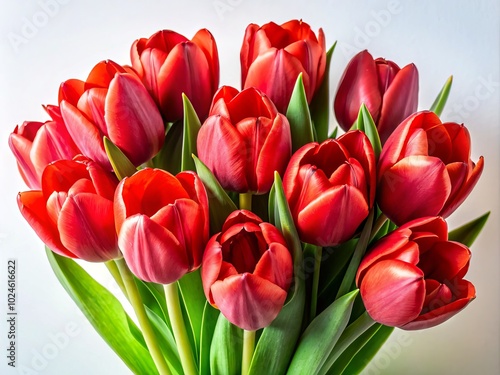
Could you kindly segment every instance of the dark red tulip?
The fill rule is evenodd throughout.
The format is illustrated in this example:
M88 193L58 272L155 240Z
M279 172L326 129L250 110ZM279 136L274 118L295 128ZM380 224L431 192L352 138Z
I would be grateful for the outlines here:
M297 20L292 20L280 25L271 22L262 26L251 24L247 27L240 55L243 88L255 87L265 93L275 104L279 112L286 113L292 92L298 76L302 72L305 91L309 104L323 80L326 67L326 57L325 38L322 28L315 34L307 23Z
M31 121L24 122L21 126L17 126L9 137L9 146L17 161L19 171L23 179L30 189L41 189L41 179L43 171L48 164L56 160L65 159L71 160L75 156L81 153L73 141L67 130L65 125L61 118L57 107L50 106L46 108L53 118L53 120L44 123Z
M288 121L285 116L277 112L276 108L266 96L254 88L250 88L239 92L231 87L223 86L215 96L209 116L200 129L197 140L197 148L198 156L214 174L225 189L241 193L251 192L257 194L262 194L269 191L274 181L274 170L283 175L291 154L291 135Z
M213 236L208 242L203 259L202 268L202 281L205 294L209 302L220 311L229 321L237 326L246 330L256 330L268 326L276 317L282 308L293 276L293 267L291 255L283 237L276 227L263 221L250 211L240 210L234 212L226 219L221 232Z
M464 308L475 298L475 287L468 281L463 279L469 267L470 252L467 247L459 243L448 240L448 231L446 222L440 217L428 217L411 221L380 240L371 248L359 266L356 281L367 311L374 320L380 323L409 330L428 328L439 324L447 320Z
M359 226L366 218L374 203L375 189L375 156L369 140L365 134L359 131L351 131L336 139L329 139L320 144L316 143L306 144L293 155L287 168L283 181L285 193L301 240L305 242L321 246L335 246L347 240L353 236Z
M345 131L349 130L358 117L358 113L362 104L366 105L377 126L381 141L384 143L397 126L406 118L417 110L418 98L418 70L414 64L410 64L401 69L396 63L382 58L374 59L368 51L364 50L356 55L349 63L340 81L334 104L335 115L340 125Z
M442 123L437 115L427 110L410 116L398 127L385 144L380 157L378 169L378 192L377 201L382 211L398 226L418 217L441 215L446 218L467 198L477 182L483 170L483 157L479 158L477 165L471 161L471 143L469 133L465 126L454 123Z
M153 100L137 76L129 70L109 60L98 63L93 69L85 82L74 79L68 80L61 84L59 95L61 113L68 130L77 145L84 155L96 161L104 167L111 169L111 165L106 154L103 143L104 135L121 149L134 165L139 165L149 160L159 151L163 144L165 131L161 116Z
M117 245L113 209L113 199L116 186L118 182L112 173L104 170L94 162L80 156L72 160L60 160L50 164L46 167L42 175L42 189L20 193L18 197L18 203L21 213L44 243L55 253L68 257L81 259L92 262L102 262L122 257Z
M142 280L163 284L169 284L178 280L185 274L197 269L200 265L209 232L208 209L208 198L204 187L198 176L192 172L182 172L174 176L163 170L147 168L123 179L116 190L114 207L119 246L128 265L133 273Z
M219 81L219 64L217 48L214 38L208 30L200 29L191 40L171 30L158 31L149 38L142 38L135 41L131 49L131 59L133 68L137 71L147 89L156 102L165 120L171 122L182 119L183 113L182 92L188 97L202 122L206 118L212 98L218 87Z

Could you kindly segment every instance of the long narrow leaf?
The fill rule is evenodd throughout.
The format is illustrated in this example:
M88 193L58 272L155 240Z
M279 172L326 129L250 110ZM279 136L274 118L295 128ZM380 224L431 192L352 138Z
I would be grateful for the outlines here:
M241 370L243 343L243 330L233 325L221 314L220 314L217 322L212 341L210 356L210 368L212 374L223 375L230 375L239 374Z
M186 95L182 94L184 114L183 139L182 147L181 168L182 171L190 170L195 171L196 170L192 155L197 153L196 145L197 135L201 125L198 117L191 103Z
M122 360L135 374L144 375L158 374L156 368L148 351L134 337L129 328L129 324L133 324L129 319L121 304L112 293L95 281L84 269L71 259L60 256L54 253L47 248L46 252L51 266L59 281L67 292L100 335Z
M304 145L314 141L314 131L306 96L302 75L302 72L297 79L286 114L286 116L290 124L292 140L292 151L294 152Z
M432 105L430 109L430 111L432 111L438 115L439 116L440 116L446 104L449 94L450 93L453 80L453 76L450 76L445 83L442 88Z
M200 374L210 374L210 350L213 337L217 321L220 314L219 310L213 308L206 300L203 312L202 329L200 339L200 357L199 364Z
M111 164L114 171L119 180L121 180L125 177L133 175L137 171L135 167L132 163L123 153L111 140L106 137L104 137L103 141L106 152Z
M475 240L482 230L488 219L491 212L487 212L481 216L454 230L449 233L449 240L456 241L461 243L469 247L473 244Z

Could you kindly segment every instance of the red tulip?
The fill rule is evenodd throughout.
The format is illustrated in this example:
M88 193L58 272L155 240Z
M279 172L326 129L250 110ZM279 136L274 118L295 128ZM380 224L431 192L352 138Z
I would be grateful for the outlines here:
M320 28L316 36L307 23L297 20L293 20L280 25L271 22L262 26L251 24L247 27L240 55L243 88L255 87L265 93L275 104L279 112L285 113L287 109L293 89L299 74L303 73L303 81L308 102L310 103L315 93L323 81L326 67L326 54L324 31Z
M475 298L475 287L468 281L463 279L468 269L470 257L470 250L460 243L448 241L447 224L441 217L428 217L415 220L404 225L377 242L361 262L358 271L356 281L367 311L374 320L385 325L398 327L409 330L428 328L446 321L465 307Z
M78 258L92 262L103 262L121 257L118 247L113 214L113 199L115 188L118 182L112 173L105 171L94 162L82 157L78 157L73 160L60 160L50 164L46 167L42 175L42 190L29 191L18 194L18 203L21 213L44 243L57 254L73 258Z
M214 38L208 30L200 29L191 41L174 31L166 30L159 31L147 39L142 38L134 42L131 49L131 55L132 65L155 100L165 120L171 122L182 119L183 113L182 93L186 94L201 120L205 119L209 110L212 97L218 88L219 80L219 64L217 48Z
M202 268L202 281L205 294L209 302L220 311L229 321L237 326L246 330L255 330L268 326L277 316L284 304L293 274L292 258L283 237L276 227L268 223L264 223L261 219L250 211L241 210L233 212L226 220L221 232L213 236L208 242L203 259Z
M62 159L71 159L78 154L80 154L80 151L73 141L67 130L65 125L61 118L57 116L59 109L50 105L47 109L54 119L45 123L29 121L24 122L21 126L17 126L9 137L9 145L12 152L17 160L18 167L21 175L26 184L32 189L41 189L41 179L43 171L48 164L54 161Z
M400 225L419 217L440 215L446 218L466 199L479 179L483 169L483 160L481 156L476 166L470 159L471 146L469 133L464 126L454 123L441 123L438 116L431 112L423 111L410 116L394 132L383 147L378 166L378 202L381 209L394 223Z
M110 170L111 165L106 154L103 143L103 136L107 137L117 146L121 149L134 165L139 165L151 159L162 147L164 139L164 125L160 114L153 100L149 95L146 89L137 77L124 68L111 61L104 61L97 64L92 70L85 82L73 79L64 82L60 87L59 98L62 117L73 139L84 155L89 157Z
M418 96L418 71L414 64L410 64L401 69L394 62L380 58L374 59L368 51L364 50L356 55L349 63L340 81L334 104L334 110L339 124L345 131L349 130L358 117L358 113L362 104L366 105L377 126L381 141L384 143L397 126L406 118L417 110Z
M375 156L370 142L365 134L359 131L351 131L336 139L329 139L320 144L316 143L309 143L302 147L292 156L284 177L284 189L301 241L321 246L335 246L347 240L353 236L359 226L366 218L374 203L375 189Z
M197 145L198 156L214 174L225 189L242 193L250 192L258 194L269 192L274 180L274 170L283 173L291 154L291 135L288 121L285 116L277 112L276 108L273 104L264 94L253 88L246 89L239 93L233 87L223 86L215 96L209 117L202 126L198 134Z
M119 246L130 269L140 279L161 284L169 284L178 280L185 274L197 269L200 265L204 249L208 239L209 230L208 211L208 198L204 187L198 176L192 172L181 172L176 177L163 170L146 168L122 180L116 190L114 207Z

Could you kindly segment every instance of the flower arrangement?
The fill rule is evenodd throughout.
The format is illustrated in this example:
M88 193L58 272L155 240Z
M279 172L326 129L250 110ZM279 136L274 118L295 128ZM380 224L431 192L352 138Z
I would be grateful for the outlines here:
M483 171L483 159L471 161L471 141L466 126L439 120L452 84L449 79L429 110L417 112L418 72L413 63L402 68L395 63L360 51L348 64L333 101L329 97L329 67L335 46L327 50L323 31L314 32L306 22L294 20L282 24L248 25L240 51L242 89L219 85L219 63L216 42L208 30L202 29L191 39L166 29L132 43L130 66L104 60L95 65L85 81L70 79L60 84L58 104L45 106L51 121L24 123L13 131L8 143L17 160L20 174L31 190L18 194L19 211L46 245L48 259L58 279L101 336L135 374L358 374L396 327L409 330L433 327L454 316L475 298L475 287L465 279L471 255L469 248L487 220L488 213L450 232L445 221L470 194ZM137 324L127 314L115 296L98 283L74 259L105 264L135 311ZM331 107L343 133L329 125Z

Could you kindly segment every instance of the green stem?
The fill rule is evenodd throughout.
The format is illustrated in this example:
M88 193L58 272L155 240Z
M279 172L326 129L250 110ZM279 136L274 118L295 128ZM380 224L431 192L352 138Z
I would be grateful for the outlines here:
M153 330L149 320L136 284L130 271L124 259L122 258L115 261L121 275L130 302L135 312L145 340L147 346L160 375L172 375L163 356L157 341Z
M358 338L371 327L376 323L373 320L366 311L363 314L346 328L335 345L334 348L328 357L320 372L321 375L326 374L328 370L332 367L335 362L346 349Z
M252 193L242 193L244 194L239 194L239 205L240 209L243 209L251 211L252 205Z
M255 335L256 331L250 331L244 330L243 352L242 361L242 369L241 374L246 375L249 373L250 365L253 357L255 345Z
M370 237L370 241L372 241L375 237L379 231L386 222L388 219L386 215L382 213L381 213L377 219L373 227Z
M128 300L128 294L124 283L120 274L120 272L116 264L113 260L106 262L105 264L115 281L120 288L123 293L127 298Z
M321 263L322 251L322 247L318 246L314 246L312 251L314 256L314 266L311 293L310 318L309 318L311 322L316 316L317 310L317 306L319 283L320 269Z
M362 231L358 242L356 246L355 250L345 274L338 292L336 298L337 299L347 293L350 289L355 277L358 268L362 258L366 251L370 238L372 231L372 225L374 214L374 209L372 209L369 214Z
M180 303L178 287L176 282L164 285L165 294L168 312L170 317L171 325L182 366L185 375L197 375L198 372L194 357L184 322Z

